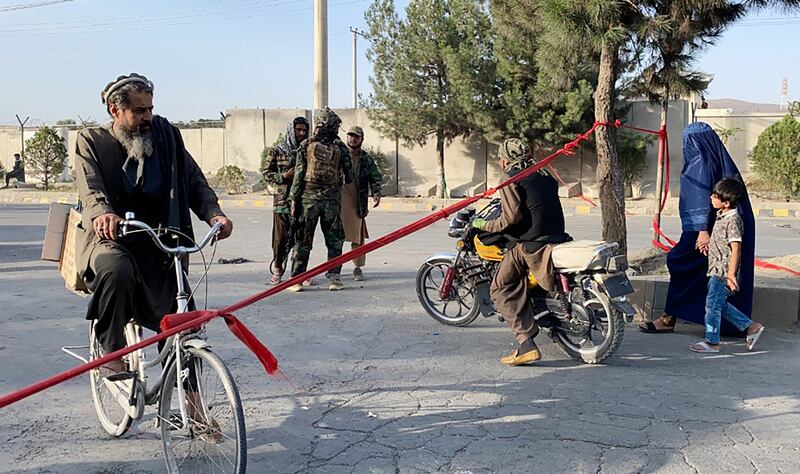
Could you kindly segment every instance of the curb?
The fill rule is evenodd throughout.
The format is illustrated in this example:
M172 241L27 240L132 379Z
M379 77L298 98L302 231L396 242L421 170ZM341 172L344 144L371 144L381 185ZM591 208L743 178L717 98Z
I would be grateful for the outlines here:
M429 213L459 202L460 199L384 197L379 207L370 212L406 212ZM47 204L52 203L77 204L77 194L70 192L53 192L0 190L0 204ZM779 218L800 219L800 204L778 205L773 206L766 202L753 205L754 216L761 218ZM270 196L243 199L236 196L221 195L219 200L222 208L257 209L272 209L272 200ZM601 208L592 206L577 198L562 198L561 201L565 216L601 216ZM640 201L627 201L626 212L629 216L653 216L657 212L654 206L645 205ZM661 214L665 216L678 216L677 199L672 199ZM487 204L489 200L480 200L474 206L480 208Z
M800 322L800 288L795 288L772 286L767 286L756 283L753 290L753 307L754 319L770 327L783 328L796 327ZM659 317L664 310L669 282L669 277L665 275L658 276L631 276L630 279L635 292L627 297L637 310L638 316L644 321L651 321Z

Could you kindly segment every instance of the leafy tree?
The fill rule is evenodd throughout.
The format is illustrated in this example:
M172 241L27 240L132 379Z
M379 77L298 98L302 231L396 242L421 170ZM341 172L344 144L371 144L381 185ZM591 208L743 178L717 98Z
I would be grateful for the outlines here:
M770 126L759 136L758 141L751 153L751 158L756 172L764 178L779 185L783 191L795 196L800 195L800 122L788 114L780 121Z
M401 20L395 9L393 0L374 0L365 14L368 30L367 36L371 44L366 56L374 65L373 75L370 80L374 90L368 102L368 113L383 134L401 139L409 146L426 144L429 139L436 138L437 196L445 198L447 189L444 165L444 146L458 137L466 137L476 128L458 98L453 79L465 76L457 71L460 66L470 68L472 74L482 75L484 53L473 48L480 43L473 40L473 36L485 25L485 15L480 5L474 0L411 0L406 9L406 20Z
M41 180L44 186L45 190L49 190L49 185L63 172L68 154L66 148L64 140L55 130L49 127L42 127L37 130L34 136L26 142L26 149L25 158L26 166L31 170L32 174Z
M531 144L549 147L585 130L592 121L592 93L596 79L596 63L591 55L563 56L556 50L543 45L539 3L520 0L497 0L490 3L489 10L470 40L468 50L481 52L480 67L458 67L456 85L462 104L485 136L497 141L518 135ZM474 69L483 74L473 74Z
M68 125L75 125L76 123L77 122L73 119L62 119L57 121L56 121L55 125L59 126Z
M646 166L647 152L648 147L656 140L655 136L623 131L617 135L617 143L619 154L619 160L623 170L623 177L626 185L631 185L640 177Z
M242 187L244 186L246 179L245 175L242 169L234 165L227 165L222 167L217 171L216 178L220 186L224 187L229 194L237 194L242 192Z
M722 127L713 128L717 134L720 138L724 145L728 146L727 145L730 139L732 139L737 133L743 130L739 127L724 128Z

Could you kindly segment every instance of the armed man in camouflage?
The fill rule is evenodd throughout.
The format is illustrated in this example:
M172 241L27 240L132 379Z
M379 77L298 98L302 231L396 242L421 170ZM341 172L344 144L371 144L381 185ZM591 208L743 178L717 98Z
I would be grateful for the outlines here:
M329 260L342 255L344 232L340 215L342 175L346 184L354 181L351 158L348 149L338 136L338 130L342 120L328 107L318 112L314 122L314 131L312 137L300 144L296 158L295 172L289 195L291 206L291 213L299 219L292 265L292 278L306 271L318 220L321 225ZM341 265L328 271L325 276L329 279L329 290L339 290L343 287L340 279ZM302 291L302 285L294 285L288 289L294 291Z
M273 285L280 283L285 270L285 265L287 261L290 232L290 212L289 195L290 187L293 182L296 152L300 144L308 137L309 123L305 117L297 117L288 124L284 143L279 144L270 150L268 163L264 170L265 180L276 187L273 203L273 219L272 242L273 258L270 268L272 276L267 283Z

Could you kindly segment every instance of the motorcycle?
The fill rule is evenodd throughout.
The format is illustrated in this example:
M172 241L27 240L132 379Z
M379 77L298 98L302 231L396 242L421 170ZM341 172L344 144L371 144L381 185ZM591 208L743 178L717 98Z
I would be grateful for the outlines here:
M632 322L635 311L626 296L634 291L625 271L628 265L626 255L618 255L618 244L599 241L579 240L556 244L551 252L556 275L555 292L549 295L539 287L533 274L528 274L528 288L537 323L565 354L574 359L591 364L599 363L614 354L622 342L625 322ZM488 233L472 228L470 224L473 218L479 217L489 220L500 214L500 199L494 199L478 213L472 207L461 211L450 221L448 236L456 239L457 252L432 255L419 268L416 278L416 289L419 300L426 312L440 323L452 326L467 326L479 316L504 318L495 310L489 294L490 284L504 256L505 248L510 244L502 235Z

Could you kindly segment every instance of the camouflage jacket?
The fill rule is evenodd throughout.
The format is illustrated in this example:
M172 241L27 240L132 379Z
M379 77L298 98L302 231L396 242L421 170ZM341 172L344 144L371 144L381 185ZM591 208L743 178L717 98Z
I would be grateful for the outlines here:
M269 150L269 160L263 172L265 180L276 187L275 193L273 199L274 212L279 213L289 213L289 192L292 181L291 177L284 177L284 174L295 167L295 152L289 149L285 146L277 146Z
M291 188L289 194L289 201L309 201L332 200L340 201L341 197L341 180L337 186L319 187L307 187L305 181L306 169L308 165L307 154L308 146L316 139L312 138L306 140L301 143L296 155L294 176ZM342 141L337 137L331 144L340 148L340 168L345 182L350 184L354 180L352 164L349 151Z
M359 164L357 168L358 172L355 181L358 193L358 204L357 213L358 217L362 218L366 217L369 211L369 196L381 195L381 189L382 177L373 157L362 148L358 154Z

